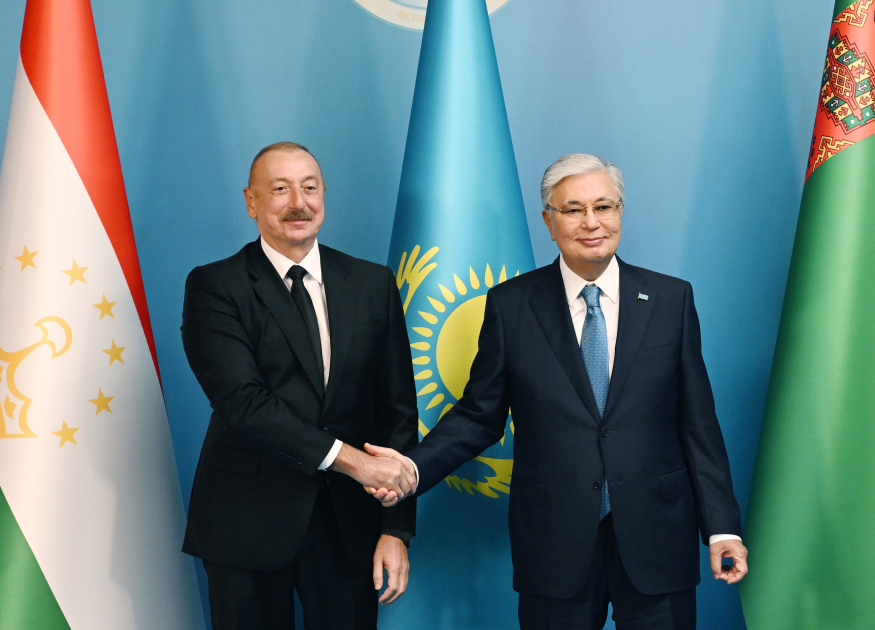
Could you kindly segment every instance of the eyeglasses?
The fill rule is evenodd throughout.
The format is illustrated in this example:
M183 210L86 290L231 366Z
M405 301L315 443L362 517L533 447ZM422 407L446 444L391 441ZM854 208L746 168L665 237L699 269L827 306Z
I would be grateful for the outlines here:
M619 216L620 210L623 206L622 202L600 201L590 206L580 205L571 205L560 208L553 207L548 204L545 208L559 213L563 216L569 218L577 218L581 220L585 218L588 209L590 209L595 217L600 220L605 219L613 219Z

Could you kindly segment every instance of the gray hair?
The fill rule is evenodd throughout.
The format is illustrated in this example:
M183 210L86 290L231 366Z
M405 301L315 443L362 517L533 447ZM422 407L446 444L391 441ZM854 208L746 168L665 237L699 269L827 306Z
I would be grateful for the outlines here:
M554 189L562 180L568 177L579 175L586 175L597 172L604 172L611 178L619 194L619 203L624 204L624 186L622 173L618 167L603 159L593 155L579 153L566 155L558 159L546 169L541 184L541 195L543 207L547 208Z
M317 162L317 166L319 166L318 161L306 147L297 143L286 141L283 141L274 143L263 148L256 154L251 163L249 177L247 186L251 187L252 183L254 168L260 158L267 153L273 151L285 151L289 152L302 151L308 154ZM320 170L321 173L321 165Z

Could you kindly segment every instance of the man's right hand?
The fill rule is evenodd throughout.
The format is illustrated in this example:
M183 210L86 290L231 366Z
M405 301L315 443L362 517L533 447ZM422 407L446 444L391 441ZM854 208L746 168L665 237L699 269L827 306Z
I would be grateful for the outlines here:
M396 461L401 464L413 479L411 492L406 495L399 495L391 489L384 486L365 486L365 490L381 502L384 507L392 507L401 500L415 493L418 481L415 468L410 459L409 459L392 448L376 446L369 444L365 444L365 450L370 454L378 457L391 459Z
M402 462L390 457L381 457L370 455L344 443L329 469L346 474L350 476L367 488L377 488L384 489L389 493L394 493L396 501L415 492L416 484L415 472L409 462Z

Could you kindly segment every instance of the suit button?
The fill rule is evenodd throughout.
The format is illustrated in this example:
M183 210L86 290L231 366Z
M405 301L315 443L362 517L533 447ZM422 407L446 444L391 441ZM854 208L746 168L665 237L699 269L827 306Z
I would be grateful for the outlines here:
M328 431L328 427L324 425L322 425L322 430L324 431Z
M606 428L602 428L601 433L602 437L608 437L609 433L609 432Z
M598 491L599 490L601 490L602 483L601 481L597 481L593 484L593 488Z

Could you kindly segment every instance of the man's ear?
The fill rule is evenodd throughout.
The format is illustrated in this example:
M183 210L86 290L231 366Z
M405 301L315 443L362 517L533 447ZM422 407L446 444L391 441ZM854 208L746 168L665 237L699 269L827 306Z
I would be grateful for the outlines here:
M553 233L551 211L546 209L542 211L542 218L551 236L551 240L555 242L555 236Z
M254 201L254 193L249 187L245 187L243 191L246 204L248 216L254 220L257 216L255 212Z

